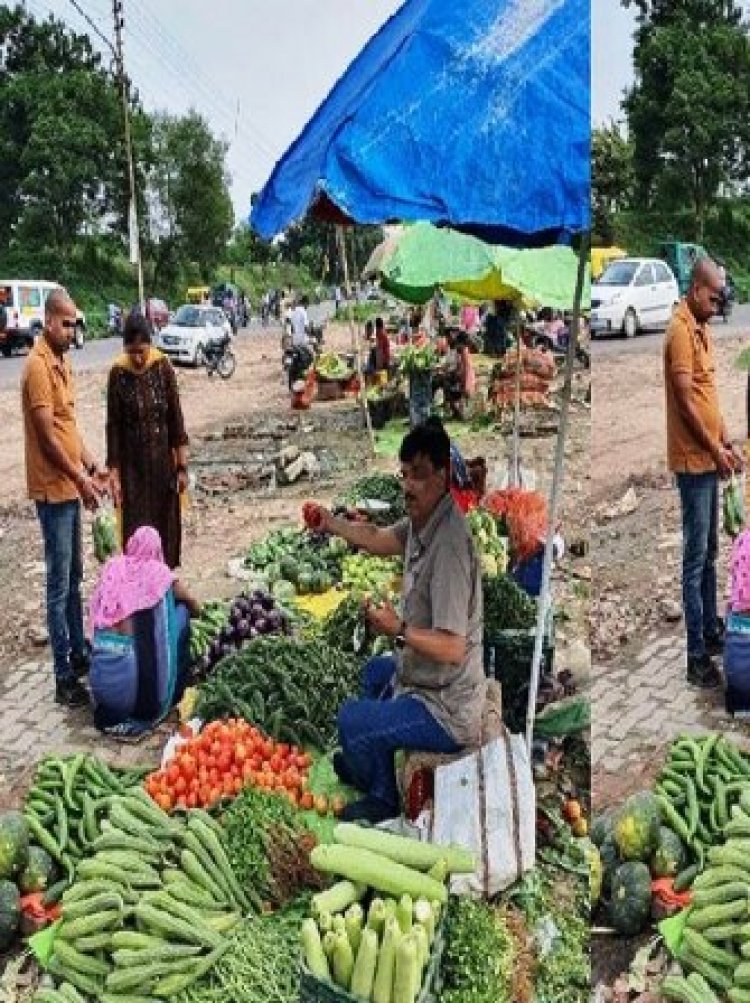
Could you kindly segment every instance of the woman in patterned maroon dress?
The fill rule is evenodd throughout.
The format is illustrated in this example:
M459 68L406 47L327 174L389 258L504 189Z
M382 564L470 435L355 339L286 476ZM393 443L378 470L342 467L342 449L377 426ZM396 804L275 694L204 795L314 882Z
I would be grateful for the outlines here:
M159 532L167 564L173 569L179 566L181 555L181 496L187 488L187 447L188 443L175 373L169 360L151 345L151 332L147 321L139 315L131 315L126 322L123 337L123 354L116 359L109 374L106 423L107 459L114 502L121 511L122 538L127 541L140 526L151 525Z

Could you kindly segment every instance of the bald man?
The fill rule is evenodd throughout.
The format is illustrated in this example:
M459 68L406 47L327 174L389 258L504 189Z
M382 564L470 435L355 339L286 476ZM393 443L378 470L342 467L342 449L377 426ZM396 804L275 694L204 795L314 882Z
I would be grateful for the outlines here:
M26 360L21 385L28 495L35 503L44 541L48 630L53 651L56 701L69 707L88 703L88 694L77 678L88 671L89 655L84 632L81 589L83 567L81 537L81 501L89 508L95 508L100 492L98 481L102 476L92 455L84 444L77 426L75 407L75 390L71 365L67 355L75 332L76 308L69 295L60 289L50 293L45 304L45 327Z
M690 684L706 690L721 685L721 674L711 658L723 651L724 626L717 614L716 562L718 547L719 482L741 467L741 460L731 444L719 404L714 349L709 321L719 310L724 282L718 267L707 257L694 264L689 291L675 310L666 334L664 348L668 458L669 468L675 474L681 502L683 539L682 594L687 636L687 679Z

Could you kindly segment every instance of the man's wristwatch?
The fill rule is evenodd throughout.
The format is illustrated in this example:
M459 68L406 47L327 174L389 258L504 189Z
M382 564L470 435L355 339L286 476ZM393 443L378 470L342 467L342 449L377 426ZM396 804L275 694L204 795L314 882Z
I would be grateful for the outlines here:
M394 638L394 645L397 650L402 651L406 646L406 636L407 626L405 621L402 621L398 632Z

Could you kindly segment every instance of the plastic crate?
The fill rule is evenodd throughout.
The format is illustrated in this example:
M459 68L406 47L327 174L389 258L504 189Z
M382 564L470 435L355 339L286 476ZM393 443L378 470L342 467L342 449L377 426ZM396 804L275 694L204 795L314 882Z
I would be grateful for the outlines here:
M486 675L496 679L501 683L503 694L503 722L513 733L524 729L525 725L536 631L518 631L508 630L484 639L484 666ZM540 668L540 678L552 674L554 661L554 619L551 608L543 641Z
M347 991L331 982L319 979L311 973L303 962L300 967L300 1003L362 1003L357 998ZM426 968L422 987L414 1003L437 1003L442 989L442 977L441 968L444 945L444 926L445 906L437 929Z

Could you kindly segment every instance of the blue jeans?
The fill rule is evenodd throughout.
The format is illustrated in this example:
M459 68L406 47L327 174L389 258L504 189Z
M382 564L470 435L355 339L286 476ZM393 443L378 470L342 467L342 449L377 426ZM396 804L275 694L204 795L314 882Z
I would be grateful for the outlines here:
M394 752L399 749L451 753L459 751L460 747L432 715L423 702L412 696L392 696L396 661L389 656L368 660L363 671L363 698L348 700L341 707L338 718L339 739L344 757L359 789L387 804L397 813L399 801L393 758Z
M683 604L687 631L687 649L689 657L702 657L706 652L704 637L717 633L717 593L716 562L718 550L719 483L717 472L699 474L677 473L677 483L681 500L683 544L682 579Z
M46 574L46 600L48 632L53 653L55 678L57 682L70 681L75 678L70 665L70 655L83 655L86 651L81 590L83 571L81 533L81 513L80 502L76 500L58 503L37 502L36 507L44 542Z

